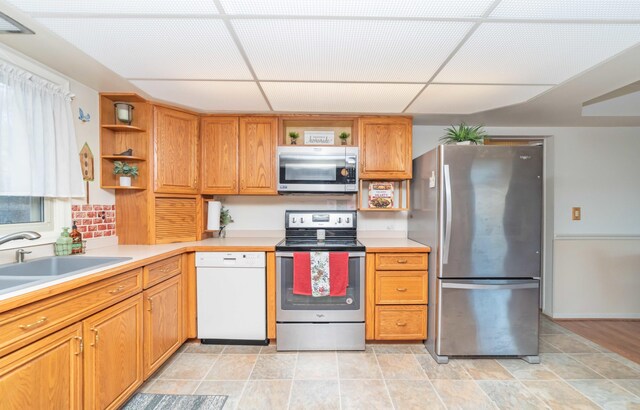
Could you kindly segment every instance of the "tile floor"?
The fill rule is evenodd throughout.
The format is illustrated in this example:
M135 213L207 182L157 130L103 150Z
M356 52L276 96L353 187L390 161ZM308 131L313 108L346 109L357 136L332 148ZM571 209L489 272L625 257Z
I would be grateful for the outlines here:
M155 374L140 388L143 392L174 394L222 394L230 396L224 409L490 409L640 409L640 366L585 339L542 317L541 322L541 365L530 365L519 359L456 359L445 365L437 365L421 345L368 345L365 352L309 352L277 353L274 347L200 345L196 343L187 343Z

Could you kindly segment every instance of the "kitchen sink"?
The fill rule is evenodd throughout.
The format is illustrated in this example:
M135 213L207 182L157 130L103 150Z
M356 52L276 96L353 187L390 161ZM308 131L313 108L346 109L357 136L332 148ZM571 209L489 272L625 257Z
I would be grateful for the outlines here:
M76 256L62 256L60 257L48 257L36 259L22 263L16 263L0 265L0 294L5 293L32 285L38 284L90 270L133 259L129 257L98 257Z

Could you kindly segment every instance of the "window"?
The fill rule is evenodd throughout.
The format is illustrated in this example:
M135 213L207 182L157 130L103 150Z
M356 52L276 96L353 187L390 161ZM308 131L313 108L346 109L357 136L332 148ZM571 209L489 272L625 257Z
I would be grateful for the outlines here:
M45 201L43 197L14 197L4 196L0 198L0 225L26 224L31 223L40 223L45 222Z

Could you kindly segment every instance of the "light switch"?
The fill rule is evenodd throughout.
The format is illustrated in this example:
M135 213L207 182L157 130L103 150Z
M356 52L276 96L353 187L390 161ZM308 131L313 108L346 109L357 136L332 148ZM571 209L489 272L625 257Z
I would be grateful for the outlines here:
M572 220L577 221L581 220L581 207L573 207L572 210Z

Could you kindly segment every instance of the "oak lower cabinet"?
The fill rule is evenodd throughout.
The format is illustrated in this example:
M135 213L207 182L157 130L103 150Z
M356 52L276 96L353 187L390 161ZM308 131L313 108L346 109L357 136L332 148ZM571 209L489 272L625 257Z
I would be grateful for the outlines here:
M82 325L78 323L54 333L4 357L0 358L0 409L29 409L33 410L46 409L74 410L83 408L82 401L83 378L82 373L83 360L82 349Z
M412 119L405 117L366 117L359 120L360 169L359 176L363 179L381 179L388 180L412 179Z
M427 274L428 256L426 252L403 252L399 253L367 253L367 272L366 285L367 289L366 314L366 337L370 340L423 340L427 338L428 272Z
M85 347L84 356L84 408L88 410L93 409L108 409L117 408L125 402L128 398L143 382L143 303L142 294L138 294L84 320L83 329Z
M178 275L144 291L143 295L145 304L144 319L144 372L145 378L149 376L161 366L181 345L183 341L182 329L183 325L182 298L182 289L181 276Z

